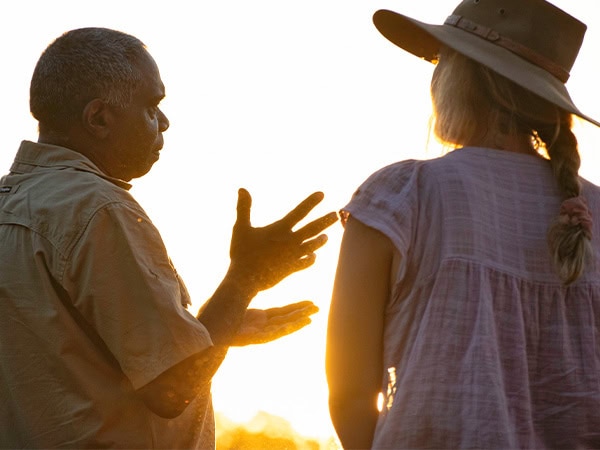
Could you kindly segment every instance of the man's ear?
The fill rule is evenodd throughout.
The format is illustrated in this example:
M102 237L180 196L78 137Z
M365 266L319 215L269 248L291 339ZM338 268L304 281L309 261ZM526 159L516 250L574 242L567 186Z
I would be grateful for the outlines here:
M111 123L112 114L110 106L103 100L96 98L87 103L84 108L82 114L82 120L84 129L95 137L101 139L108 137L110 131L109 127Z

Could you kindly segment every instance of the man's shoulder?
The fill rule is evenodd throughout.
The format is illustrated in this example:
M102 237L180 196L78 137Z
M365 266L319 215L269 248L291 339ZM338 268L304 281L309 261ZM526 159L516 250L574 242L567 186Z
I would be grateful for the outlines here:
M38 204L41 208L52 207L57 213L63 209L70 210L77 209L94 210L108 204L121 203L134 207L139 207L136 201L126 189L100 176L96 173L79 170L75 168L64 168L59 170L44 170L25 178L20 184L21 195L27 196L29 201Z
M95 173L79 170L73 167L40 169L30 173L13 174L3 179L7 192L0 195L1 222L7 225L11 224L23 226L33 231L40 236L53 243L54 247L64 250L71 247L98 212L107 208L125 209L145 216L144 211L128 191Z

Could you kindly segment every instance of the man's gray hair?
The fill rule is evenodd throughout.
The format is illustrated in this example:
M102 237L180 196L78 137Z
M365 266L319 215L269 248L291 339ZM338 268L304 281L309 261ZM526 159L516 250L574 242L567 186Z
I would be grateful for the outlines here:
M30 87L30 109L33 116L38 120L41 130L63 132L81 113L88 102L96 98L100 98L110 104L118 106L127 106L131 100L133 92L141 78L139 63L150 57L143 43L137 38L119 31L103 28L82 28L66 32L47 47L38 61L33 74Z

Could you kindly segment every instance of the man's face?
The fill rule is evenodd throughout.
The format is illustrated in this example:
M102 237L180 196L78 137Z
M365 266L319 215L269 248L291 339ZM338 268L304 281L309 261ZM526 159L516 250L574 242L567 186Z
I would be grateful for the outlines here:
M111 130L107 149L110 154L105 163L105 169L109 175L126 181L145 175L159 158L159 152L163 146L163 139L162 134L169 126L169 121L158 106L165 94L165 89L155 62L150 56L147 61L142 62L139 66L143 74L141 82L134 92L131 103L126 107L110 106L112 115Z

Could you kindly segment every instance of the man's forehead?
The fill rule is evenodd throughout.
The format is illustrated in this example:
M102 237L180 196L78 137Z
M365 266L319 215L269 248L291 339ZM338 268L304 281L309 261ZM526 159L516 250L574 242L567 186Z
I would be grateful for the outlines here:
M148 90L148 94L155 97L159 100L165 96L165 87L160 75L160 72L154 59L148 54L148 57L138 63L138 67L142 75L142 85Z

